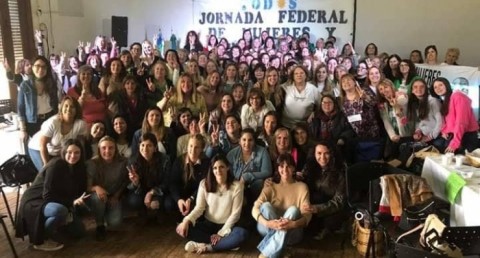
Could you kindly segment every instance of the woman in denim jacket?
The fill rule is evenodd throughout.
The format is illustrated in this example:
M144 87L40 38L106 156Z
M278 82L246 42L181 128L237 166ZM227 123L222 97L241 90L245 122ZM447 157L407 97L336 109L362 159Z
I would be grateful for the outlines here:
M26 140L28 136L33 136L36 132L40 130L41 124L50 117L58 112L58 102L57 89L50 63L44 56L39 56L34 59L32 68L33 74L32 78L21 83L19 89L17 103L17 111L19 116L19 120L21 133L20 135L22 140Z
M249 200L255 200L259 195L262 189L264 183L264 179L271 177L272 173L272 168L268 152L265 148L255 144L255 134L252 128L246 128L241 131L240 138L240 146L233 149L228 153L227 158L232 166L232 171L235 179L245 183L245 192Z

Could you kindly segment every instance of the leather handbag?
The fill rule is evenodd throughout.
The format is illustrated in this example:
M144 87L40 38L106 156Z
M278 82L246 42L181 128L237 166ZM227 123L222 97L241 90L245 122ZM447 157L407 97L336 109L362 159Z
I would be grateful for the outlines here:
M25 155L17 154L16 155L4 162L0 167L0 173L1 179L4 185L9 186L15 186L33 182L38 173L34 165L29 156Z

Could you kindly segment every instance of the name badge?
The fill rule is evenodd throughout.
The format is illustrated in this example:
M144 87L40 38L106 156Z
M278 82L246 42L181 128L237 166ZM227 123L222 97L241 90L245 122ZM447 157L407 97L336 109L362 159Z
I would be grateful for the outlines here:
M357 122L362 120L361 114L355 114L357 115L352 115L347 117L349 123Z

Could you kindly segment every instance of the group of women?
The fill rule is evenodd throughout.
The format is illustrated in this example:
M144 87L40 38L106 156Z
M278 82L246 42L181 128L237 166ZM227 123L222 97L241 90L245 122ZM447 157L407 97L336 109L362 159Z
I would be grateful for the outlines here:
M164 60L149 41L132 44L129 51L115 51L115 42L107 43L104 38L98 39L94 47L79 45L79 57L71 57L71 62L53 63L41 56L32 61L32 74L23 77L19 87L18 108L22 139L28 140L28 152L40 174L23 196L17 228L17 236L29 235L35 249L48 251L61 249L63 245L58 232L68 224L78 236L84 231L77 211L83 209L90 210L95 215L97 240L106 240L106 227L120 227L126 210L139 211L141 216L148 217L161 211L173 212L180 222L175 231L189 241L184 248L191 253L237 249L247 238L248 232L239 222L251 213L263 238L258 247L263 257L278 257L286 245L300 242L307 227L320 239L330 232L340 228L345 219L344 197L346 164L364 160L396 158L400 143L418 141L434 145L444 152L459 152L476 148L478 127L471 106L471 100L461 92L453 90L447 79L437 78L431 86L416 75L412 60L393 55L381 60L374 44L367 45L364 59L356 54L352 44L347 44L338 55L332 39L309 44L308 33L296 40L288 36L279 40L277 50L274 39L263 33L261 38L253 38L249 30L245 30L242 38L235 45L211 35L204 49L195 31L189 31L184 49L166 51ZM426 48L426 62L432 65L436 55L436 47ZM64 79L75 82L65 89L57 85ZM96 58L102 54L106 62Z

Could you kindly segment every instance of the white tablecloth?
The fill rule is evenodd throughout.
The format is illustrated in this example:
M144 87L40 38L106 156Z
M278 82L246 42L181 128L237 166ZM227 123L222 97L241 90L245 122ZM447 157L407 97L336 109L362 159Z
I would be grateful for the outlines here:
M473 176L469 179L465 179L466 185L461 189L456 198L455 203L451 205L450 222L451 226L480 226L480 169L469 166L463 165L460 167L455 167L454 164L447 166L441 165L441 157L433 157L435 158L426 157L422 172L422 177L424 177L432 188L436 197L437 196L448 201L445 187L448 176L452 173L459 173L460 175L464 172L473 172Z

